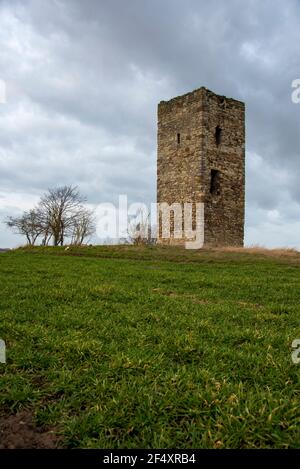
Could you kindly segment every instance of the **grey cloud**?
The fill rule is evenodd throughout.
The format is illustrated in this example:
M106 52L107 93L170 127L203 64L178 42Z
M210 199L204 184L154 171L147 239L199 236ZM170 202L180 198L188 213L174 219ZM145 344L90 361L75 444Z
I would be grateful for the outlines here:
M295 0L281 2L272 0L243 2L236 0L221 1L177 0L112 0L105 2L94 0L8 0L0 2L0 77L6 80L8 87L8 103L0 106L0 187L8 193L40 194L50 186L66 183L78 184L91 203L113 200L120 193L127 193L130 200L150 202L155 199L156 106L158 101L183 93L203 85L213 90L246 101L247 114L247 243L261 235L265 243L272 226L277 234L280 224L273 216L278 211L280 220L300 234L298 222L300 197L299 181L300 105L291 103L291 80L300 77L298 45L300 41L300 3ZM288 229L281 228L282 236L276 235L276 241L289 244ZM250 159L257 155L256 165Z

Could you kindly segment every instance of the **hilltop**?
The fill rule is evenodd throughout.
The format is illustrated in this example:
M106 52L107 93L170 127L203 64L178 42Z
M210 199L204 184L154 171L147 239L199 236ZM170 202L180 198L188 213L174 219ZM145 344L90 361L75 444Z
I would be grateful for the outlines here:
M0 431L12 419L28 413L38 432L42 429L52 430L60 437L55 444L62 447L101 448L294 448L300 446L299 417L300 366L291 361L291 342L300 336L300 310L299 253L292 250L269 251L261 249L208 250L195 252L176 248L123 246L105 247L91 247L77 248L23 248L4 253L0 260L1 289L0 306L0 336L7 344L7 364L0 367L1 407ZM18 425L16 433L26 431L26 426Z

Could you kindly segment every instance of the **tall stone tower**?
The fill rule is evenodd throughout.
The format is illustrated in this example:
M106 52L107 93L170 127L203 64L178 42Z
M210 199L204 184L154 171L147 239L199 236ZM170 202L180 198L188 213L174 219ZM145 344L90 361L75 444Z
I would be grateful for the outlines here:
M167 101L161 101L158 106L158 144L157 167L157 202L171 204L177 203L184 207L184 203L188 202L194 205L198 202L203 202L204 212L202 229L204 233L204 246L243 246L244 236L245 166L245 106L243 102L217 95L203 87L194 91ZM165 244L184 244L186 237L179 239L174 236L174 214L171 210L171 228L169 237L162 237L162 216L159 220L158 242Z

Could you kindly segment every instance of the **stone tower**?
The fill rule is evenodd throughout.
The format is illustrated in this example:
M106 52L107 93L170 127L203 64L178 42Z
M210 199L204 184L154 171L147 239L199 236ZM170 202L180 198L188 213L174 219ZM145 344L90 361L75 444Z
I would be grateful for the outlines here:
M161 101L158 106L158 144L157 167L157 203L179 204L184 207L184 203L188 202L194 205L202 201L204 209L202 228L204 235L204 246L243 246L244 236L245 166L245 106L243 102L217 95L203 87L194 91L167 101ZM169 237L162 237L162 217L159 218L158 242L166 244L183 244L187 239L185 235L180 239L174 238L174 214L171 210L171 225ZM193 207L193 224L195 216Z

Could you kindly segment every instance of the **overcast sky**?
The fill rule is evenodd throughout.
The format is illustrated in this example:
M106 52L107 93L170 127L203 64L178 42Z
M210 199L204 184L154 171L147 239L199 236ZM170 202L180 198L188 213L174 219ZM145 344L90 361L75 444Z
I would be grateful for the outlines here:
M156 202L156 110L158 102L203 86L217 93L245 101L247 140L246 167L246 245L259 244L267 246L294 246L300 248L300 166L299 161L300 139L300 105L291 101L291 81L300 77L300 2L296 0L209 0L6 0L0 0L0 79L6 83L6 103L0 105L0 221L8 214L16 214L34 205L46 188L64 184L76 184L91 204L116 201L119 194L128 194L130 202ZM21 243L21 239L7 231L1 222L0 229L0 247L10 247Z

